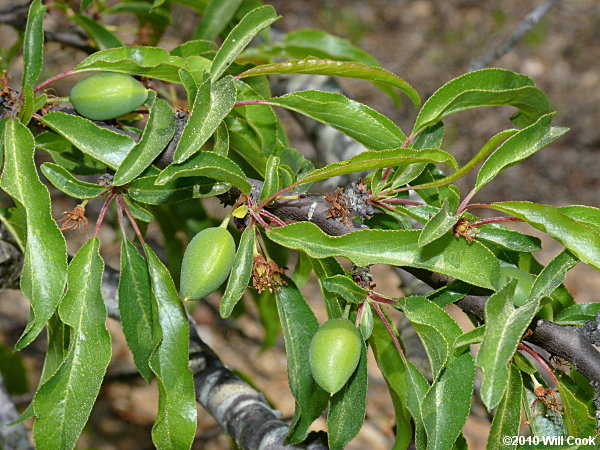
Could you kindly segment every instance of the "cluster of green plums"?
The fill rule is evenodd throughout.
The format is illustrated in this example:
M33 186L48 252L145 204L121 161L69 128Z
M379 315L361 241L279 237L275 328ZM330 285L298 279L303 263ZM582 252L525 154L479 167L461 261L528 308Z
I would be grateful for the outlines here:
M233 267L236 248L232 235L223 226L207 228L201 231L191 240L185 251L181 269L180 289L185 300L195 300L203 298L218 289L228 277ZM319 327L311 342L309 353L310 367L314 379L324 390L332 394L342 389L356 369L361 355L362 337L355 325L345 318L330 319ZM148 91L140 82L128 75L116 73L97 73L82 79L73 86L69 100L79 114L90 119L100 121L113 119L134 111L146 101Z

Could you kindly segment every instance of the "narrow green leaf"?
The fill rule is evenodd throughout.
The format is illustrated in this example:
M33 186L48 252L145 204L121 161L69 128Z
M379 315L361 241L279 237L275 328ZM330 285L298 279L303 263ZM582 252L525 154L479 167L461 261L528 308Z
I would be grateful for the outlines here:
M148 77L175 83L179 83L179 68L186 68L186 61L182 58L171 55L164 49L155 47L135 46L113 48L99 51L89 56L75 67L78 72L97 71L108 71Z
M101 287L104 263L99 253L100 242L98 238L93 238L81 247L69 265L68 274L68 287L59 307L59 314L62 321L71 328L72 334L66 358L58 369L36 392L33 402L36 419L34 426L34 438L38 448L73 448L88 418L94 404L111 357L111 338L106 326L107 312L102 296Z
M278 314L275 295L267 290L266 290L261 293L253 296L256 302L259 315L260 322L264 330L264 335L261 347L261 353L273 347L278 341L281 329Z
M444 307L457 301L465 297L471 291L471 285L459 280L454 280L448 284L434 291L427 295L428 299L441 307Z
M323 297L328 319L337 318L342 317L342 305L345 305L345 300L338 295L327 290L324 286L324 281L329 278L336 275L345 275L345 271L339 262L335 258L331 257L318 259L307 256L309 259L320 286Z
M454 442L458 437L469 415L475 377L475 367L471 353L467 352L450 362L439 378L431 387L423 399L422 412L423 422L427 435L427 447L431 449L446 449L451 448Z
M168 144L173 136L175 131L175 121L172 109L166 101L156 98L150 109L150 114L142 135L138 142L125 157L115 174L113 184L117 186L127 184L143 172L158 156Z
M412 136L429 126L453 113L478 107L502 105L510 105L518 108L519 112L512 119L517 126L526 126L534 122L541 116L550 112L549 100L542 91L534 87L534 83L529 77L503 69L493 68L487 68L462 75L450 81L436 91L425 103L419 113L413 129Z
M290 426L290 430L286 438L286 444L295 444L303 441L308 434L308 428L316 418L320 416L326 406L329 399L329 394L320 388L313 379L310 368L308 351L313 336L319 326L316 317L300 292L290 279L289 284L280 288L276 293L276 299L280 320L283 330L287 358L288 378L290 389L296 401L296 407L294 417Z
M543 116L535 123L521 130L509 138L499 147L492 154L483 164L478 174L474 189L478 190L493 179L504 170L516 164L556 140L567 132L569 128L561 127L551 127L550 123L555 113L551 113Z
M596 423L590 411L584 402L575 395L574 386L570 386L563 382L559 382L557 386L563 406L564 412L563 416L569 436L584 438L597 437L596 428ZM562 381L568 381L564 377Z
M76 24L80 26L94 43L99 50L102 50L124 46L119 38L100 23L84 15L78 14L74 14L71 18Z
M58 189L72 197L82 199L89 199L94 198L102 194L107 188L97 184L85 182L77 179L70 172L58 165L49 162L41 164L41 171L52 184Z
M329 410L327 418L328 440L329 449L343 449L359 432L365 420L366 413L367 391L368 378L367 369L367 356L366 345L363 343L361 350L361 356L357 368L344 387L338 392L331 397Z
M516 310L513 305L512 300L516 285L516 280L512 280L488 299L485 308L486 327L483 340L477 358L477 366L482 369L483 375L481 390L481 398L489 411L496 407L501 400L508 385L508 379L509 375L508 364L514 353L525 331L531 322L540 305L540 298L532 299Z
M216 52L217 46L214 41L202 40L191 40L183 43L177 46L171 50L170 54L176 56L180 57L185 58L192 56L206 56L212 58Z
M385 327L380 320L375 320L373 324L373 330L368 341L370 345L379 368L386 381L394 406L396 417L396 440L394 448L406 448L410 443L412 439L412 429L410 415L406 407L409 387L408 386L407 371L404 363ZM426 387L425 392L429 386L425 380Z
M507 228L499 224L491 224L478 227L479 231L476 235L476 239L499 246L505 249L520 252L536 252L542 250L541 240L536 237L527 235Z
M191 113L188 119L174 154L174 160L177 164L183 162L199 150L202 146L212 135L223 120L233 107L236 100L236 91L232 77L228 76L213 84L210 80L205 81L198 89Z
M348 276L340 275L334 275L334 276L327 278L323 281L323 287L327 290L339 294L345 301L353 303L362 303L366 298L367 294L367 290L361 287L350 278Z
M187 97L187 102L188 106L193 105L197 94L198 88L196 81L188 70L184 69L179 69L179 75L181 84L183 85L186 91Z
M574 267L579 261L571 252L565 249L550 262L546 266L537 277L531 289L529 296L532 297L540 297L549 295L564 282L568 270Z
M488 438L486 448L490 450L494 450L500 448L513 448L505 443L506 436L518 436L520 427L521 417L521 406L523 386L521 374L515 365L510 364L509 378L506 391L494 415L490 432Z
M155 334L156 313L153 309L152 289L146 261L138 252L136 248L128 239L124 238L121 245L120 273L118 289L118 294L120 317L124 335L131 351L137 368L139 372L148 383L153 375L149 365L149 359L157 344L157 338Z
M211 0L206 7L200 21L196 27L192 35L193 39L215 40L225 28L231 20L242 2L241 0Z
M387 167L391 167L425 162L426 163L444 163L454 168L456 167L456 161L450 154L438 149L428 149L418 150L403 148L395 148L395 149L372 151L365 151L345 161L333 163L309 173L298 181L301 184L314 182L340 175Z
M251 189L250 183L248 182L244 173L237 164L227 157L208 151L203 151L196 154L183 163L173 163L168 166L161 172L156 180L157 185L165 185L178 179L184 177L205 177L232 184L244 192L249 193Z
M31 314L26 329L16 345L16 350L20 350L36 338L54 312L63 294L67 276L67 254L65 240L51 214L51 202L48 188L39 180L34 161L34 140L30 131L15 118L6 122L4 137L4 167L0 179L0 187L13 198L25 220L26 228L26 246L20 283L21 290L31 305Z
M418 245L422 247L436 240L441 237L454 227L454 226L458 221L459 217L449 210L447 198L445 199L439 212L434 215L424 226L418 240Z
M454 357L454 342L463 334L461 329L455 321L439 306L424 297L407 297L401 305L402 310L417 332L426 350L434 378L438 376L442 370Z
M214 137L213 152L214 152L222 156L227 157L229 150L229 133L225 122L221 122L221 124L217 128L215 132Z
M27 85L23 87L23 91L22 93L23 99L23 103L18 113L18 117L23 124L27 125L31 119L34 111L34 92L32 86Z
M254 37L260 31L274 22L279 18L274 8L268 4L254 9L247 13L232 30L225 39L214 58L210 71L212 80L218 79L225 71Z
M231 186L228 183L218 182L212 179L204 177L194 177L177 179L172 182L162 185L155 185L157 175L152 175L135 179L128 187L127 191L131 198L145 204L159 205L179 202L195 198L212 197L223 193L229 190Z
M286 61L281 63L269 64L255 67L245 71L238 75L239 78L252 77L252 76L272 74L304 74L336 76L360 79L364 79L376 83L382 83L397 88L406 94L417 108L420 104L420 98L417 92L404 80L391 72L379 67L374 67L355 62L351 62L337 61L325 59L314 59L295 60Z
M265 200L278 191L280 187L279 175L278 171L280 162L280 158L272 155L268 158L266 166L264 182L260 194L260 200L261 202Z
M467 243L464 239L458 239L451 235L440 238L439 246L418 247L419 230L373 230L367 229L352 232L343 236L328 236L315 225L308 222L300 222L267 231L267 236L272 240L288 248L301 249L314 258L323 258L331 256L344 256L357 265L384 264L422 268L451 276L475 285L494 289L499 271L498 261L493 254L478 242Z
M336 93L312 90L307 90L269 99L269 103L295 111L332 127L354 139L369 149L380 150L398 148L405 142L407 136L390 119L365 105L350 99L342 94Z
M570 205L568 206L560 207L558 208L561 213L579 222L583 222L595 228L600 233L600 209L589 206L579 205Z
M479 344L483 339L484 334L485 330L485 324L482 325L464 333L455 340L454 346L458 352L462 352L469 346L472 344Z
M76 147L86 154L106 164L113 169L118 169L125 158L135 145L133 139L128 136L100 127L86 118L57 111L53 111L40 117L40 121L53 130L67 139Z
M188 361L189 339L189 326L185 310L179 298L173 281L168 271L148 245L144 245L144 249L148 263L148 267L157 316L155 336L160 336L160 341L150 357L149 366L156 376L158 384L159 400L157 417L152 430L152 438L155 445L160 448L190 449L196 430L196 405L193 378Z
M423 420L424 416L423 413L425 397L430 389L430 386L427 380L423 375L408 359L406 362L406 370L408 385L408 391L406 404L415 424L415 441L417 450L425 450L427 447L427 437Z
M528 202L501 202L490 204L491 208L502 211L520 218L536 228L546 233L560 242L582 261L600 271L600 232L582 222L577 221L565 215L556 207Z
M554 319L556 323L563 325L581 326L588 321L595 320L600 310L600 302L596 302L592 303L583 303L571 306L560 312Z
M255 235L256 231L254 226L250 226L245 229L240 239L234 261L233 268L228 280L220 305L220 313L221 317L225 318L229 317L248 286L252 272L254 257Z
M155 220L155 216L146 209L141 206L127 195L123 195L122 197L127 207L130 211L133 217L144 222L148 223Z
M23 44L23 62L22 87L33 87L37 81L42 71L43 65L44 35L43 22L45 13L47 6L43 5L41 0L34 0L29 8Z

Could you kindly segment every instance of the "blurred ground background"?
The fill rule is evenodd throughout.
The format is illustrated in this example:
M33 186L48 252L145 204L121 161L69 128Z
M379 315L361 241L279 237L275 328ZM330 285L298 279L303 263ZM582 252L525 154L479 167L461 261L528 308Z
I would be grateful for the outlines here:
M479 201L528 200L555 205L582 204L600 207L600 5L597 0L561 1L511 52L492 65L528 74L548 95L557 111L555 123L572 128L569 134L524 162L506 171L477 195ZM271 2L283 17L278 23L285 31L310 27L326 30L350 40L378 58L384 67L406 79L425 97L452 78L467 71L470 63L484 56L510 35L527 14L540 3L528 0L448 1L353 0L299 1L275 0ZM152 447L149 434L156 408L156 387L145 385L133 375L134 368L118 324L109 322L114 342L114 356L105 385L78 448L140 450ZM209 302L198 306L194 313L206 340L229 366L250 377L287 419L293 414L294 403L287 386L285 355L281 341L273 349L261 354L262 330L256 318L258 314L249 305L249 315L235 322L218 320L213 309L218 305L219 295L214 295ZM445 121L447 127L445 147L464 163L491 136L508 125L509 108L490 108L461 113ZM349 449L389 449L392 443L393 410L384 382L375 365L371 364L367 423ZM389 99L365 82L340 80L350 96L387 115L406 131L411 127L417 112L406 102L396 109ZM27 307L19 294L6 292L0 298L0 342L11 348L26 322ZM569 275L567 285L579 301L600 300L600 275L580 263ZM196 449L226 449L234 446L205 411L200 411ZM175 8L175 22L167 31L162 45L170 48L188 37L196 22L189 9ZM471 449L484 448L489 424L485 415L478 413L470 418L465 433ZM29 389L35 388L45 345L42 339L25 352L25 366L30 370ZM374 267L378 290L389 295L400 295L397 278L388 269ZM118 246L107 227L103 231L103 251L108 264L118 268ZM46 76L58 73L56 64L66 64L57 44L48 44ZM322 322L326 317L320 309L320 294L315 283L309 281L303 290ZM538 257L546 263L562 248L554 242L544 238L544 250ZM311 149L297 126L291 123L290 132L297 147ZM5 42L15 37L11 28L0 26L0 38ZM72 232L68 235L72 251L82 242L80 236ZM473 184L473 177L466 177L461 186L463 193ZM73 65L86 55L76 51L71 51ZM30 393L16 398L22 408L30 399ZM72 204L56 204L55 217ZM0 8L12 4L10 0L0 0ZM315 429L324 428L324 419L315 423ZM522 226L521 230L535 234L529 227ZM67 82L57 89L67 89L71 82ZM461 325L466 323L458 312Z

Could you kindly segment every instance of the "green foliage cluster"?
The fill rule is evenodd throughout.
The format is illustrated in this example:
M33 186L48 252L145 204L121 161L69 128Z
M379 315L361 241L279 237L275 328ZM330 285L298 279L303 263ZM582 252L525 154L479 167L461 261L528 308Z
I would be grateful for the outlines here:
M376 59L344 40L316 30L295 30L274 43L268 29L279 17L273 8L256 0L177 1L202 15L191 39L169 51L156 46L170 21L171 1L124 1L108 6L102 1L84 0L77 11L65 0L46 5L34 0L22 40L24 64L20 88L1 93L16 99L0 120L3 165L0 186L14 201L16 207L0 218L23 245L24 260L20 289L31 304L30 320L15 349L21 350L47 328L48 346L42 379L24 418L35 416L34 437L39 448L72 448L86 424L112 355L101 286L104 267L97 233L69 260L64 236L52 216L49 188L41 181L33 158L37 149L53 160L41 165L41 172L54 187L83 203L104 197L106 206L115 201L123 230L118 305L124 333L142 378L158 381L159 411L151 434L157 448L190 448L197 427L193 378L188 366L189 324L177 286L183 258L183 240L215 224L198 201L237 189L241 194L234 213L245 226L233 257L233 268L224 289L220 312L224 318L243 307L240 298L248 289L256 299L266 333L265 348L273 343L282 329L288 360L289 385L297 406L286 442L296 445L306 439L310 424L327 409L329 447L342 448L359 432L365 419L367 396L367 350L371 349L387 383L396 413L396 448L406 448L414 438L417 448L446 449L465 445L461 431L471 408L477 366L482 372L481 400L494 416L487 448L500 448L502 436L518 434L523 408L533 434L587 437L595 432L593 392L588 380L573 368L557 379L563 410L546 415L547 403L535 402L535 389L547 382L517 351L534 317L576 327L596 318L600 303L577 304L562 284L568 270L580 260L600 271L600 210L586 206L555 207L516 200L479 205L511 216L489 222L471 214L471 199L496 176L566 134L567 128L552 125L554 113L545 94L526 76L502 69L484 69L460 76L441 87L423 104L417 91L404 80L383 68ZM58 76L36 85L43 71L44 19L48 8L61 11L84 31L97 49L65 75L102 71L154 80L143 106L147 114L129 113L109 126L52 106L65 99L52 99L45 89ZM312 183L340 175L370 171L365 181L376 214L347 234L332 236L309 220L289 224L265 210L284 195L299 199ZM320 325L299 288L313 271L318 280L329 319L341 318L346 308L360 329L359 355L343 388L331 395L318 386L309 363L309 347ZM356 78L371 82L398 103L402 92L420 109L412 130L406 135L393 121L368 106L339 93L310 90L273 97L268 75L307 74ZM275 108L285 108L328 125L361 143L368 151L318 169L290 144ZM515 107L511 126L491 138L471 160L461 166L443 144L445 117L465 110L500 105ZM354 279L335 258L344 258L359 266L382 264L422 269L456 280L426 296L387 299ZM429 380L402 354L398 336L382 306L401 310L423 340L433 377ZM490 293L485 309L485 324L465 333L443 307L464 298L473 287ZM522 220L559 241L566 249L544 268L531 254L541 249L539 239L504 227L503 220ZM145 31L146 45L126 46L103 19L118 13L134 14ZM143 240L148 222L156 221L167 239L166 266ZM288 258L288 248L299 252L292 279L286 280L266 251ZM479 167L472 191L463 196L452 182ZM174 113L177 88L186 95L187 113ZM111 173L111 183L91 183L77 177ZM125 216L136 230L139 247L126 237ZM261 295L248 288L251 278L264 276ZM172 153L169 165L155 165L165 148ZM67 225L80 226L83 219L73 211ZM423 201L409 201L407 191L414 190ZM253 192L253 179L261 180L261 192ZM482 344L474 357L471 344Z

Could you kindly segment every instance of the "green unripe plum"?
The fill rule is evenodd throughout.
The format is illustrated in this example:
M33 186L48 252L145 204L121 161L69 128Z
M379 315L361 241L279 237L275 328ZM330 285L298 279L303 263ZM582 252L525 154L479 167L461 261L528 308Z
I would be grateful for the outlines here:
M310 367L314 379L323 389L331 394L338 392L346 383L358 365L361 353L362 339L359 330L347 319L338 318L329 320L319 327L311 342L309 355Z
M116 118L133 111L143 104L147 97L147 90L140 82L128 75L110 72L94 74L86 77L77 82L71 90L70 99L76 111L83 116L93 120L107 120Z
M185 251L181 268L180 289L185 299L190 300L200 299L213 292L221 285L230 274L233 264L236 250L233 237L226 229L218 227L203 229L191 240Z

